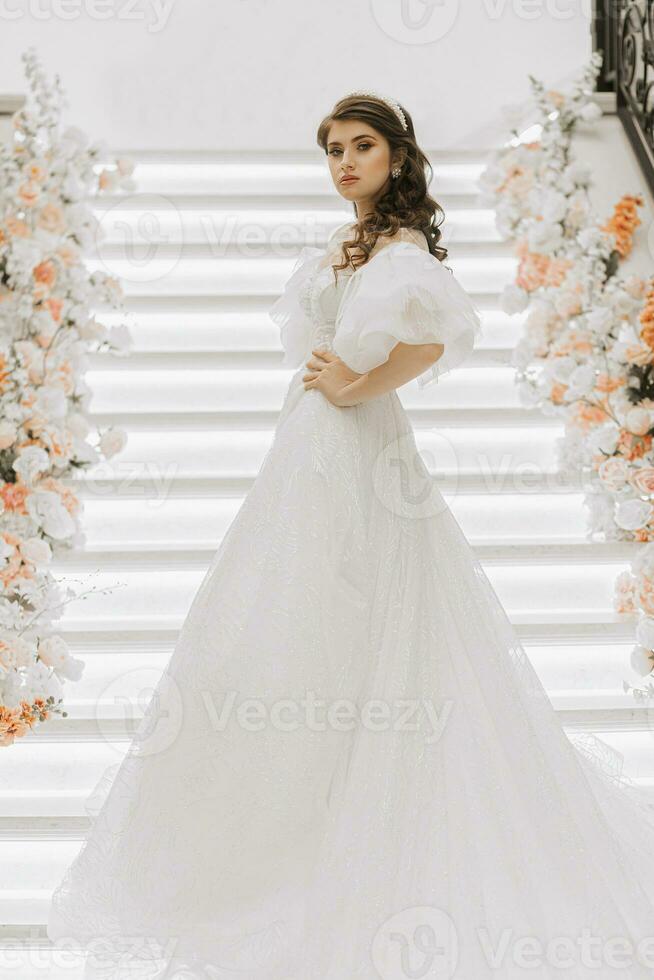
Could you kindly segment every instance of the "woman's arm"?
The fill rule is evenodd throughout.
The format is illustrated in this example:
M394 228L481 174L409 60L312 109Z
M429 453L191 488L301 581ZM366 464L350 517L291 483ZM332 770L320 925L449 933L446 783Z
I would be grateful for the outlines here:
M306 362L310 372L303 377L305 388L317 387L333 404L344 407L363 403L399 387L421 374L440 358L444 350L444 344L408 344L399 341L389 354L387 361L364 374L354 372L332 352L317 349L312 352L312 358Z

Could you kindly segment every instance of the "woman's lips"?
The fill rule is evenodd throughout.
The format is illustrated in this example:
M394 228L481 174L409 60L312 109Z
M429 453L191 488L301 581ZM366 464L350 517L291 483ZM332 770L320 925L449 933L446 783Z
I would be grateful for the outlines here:
M341 179L341 183L350 183L354 182L360 178L354 177L348 177L346 178Z

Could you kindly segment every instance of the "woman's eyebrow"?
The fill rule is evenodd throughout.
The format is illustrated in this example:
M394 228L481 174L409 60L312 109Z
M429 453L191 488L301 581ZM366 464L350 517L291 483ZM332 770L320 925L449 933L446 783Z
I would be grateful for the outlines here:
M370 134L366 134L364 133L352 138L350 142L354 142L362 138L366 138L375 139L375 137ZM332 141L327 144L328 146L339 145L343 145L338 141Z

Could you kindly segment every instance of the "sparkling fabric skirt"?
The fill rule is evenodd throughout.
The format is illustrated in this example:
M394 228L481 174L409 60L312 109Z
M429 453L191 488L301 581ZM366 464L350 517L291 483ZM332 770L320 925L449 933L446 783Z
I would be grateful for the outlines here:
M301 369L292 377L273 440L255 483L230 526L194 598L175 648L130 749L115 772L108 773L88 838L54 894L47 931L52 941L75 940L88 947L86 977L272 980L400 980L410 977L641 980L654 974L654 932L654 817L635 787L602 761L601 743L567 737L499 599L419 454L406 412L395 391L360 406L336 408L317 390L304 391Z

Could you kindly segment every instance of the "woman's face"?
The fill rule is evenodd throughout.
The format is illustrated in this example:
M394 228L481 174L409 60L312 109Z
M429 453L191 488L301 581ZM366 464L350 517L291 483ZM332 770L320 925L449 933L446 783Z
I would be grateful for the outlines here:
M386 188L392 178L390 174L393 164L390 145L385 137L368 123L353 119L334 121L330 127L327 139L327 155L332 180L339 193L347 200L355 203L358 217L374 209L374 202ZM343 176L351 176L357 179L342 181Z

